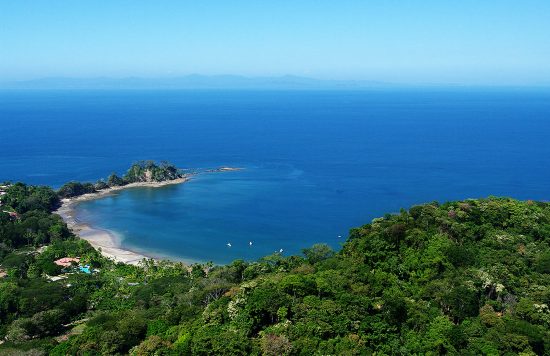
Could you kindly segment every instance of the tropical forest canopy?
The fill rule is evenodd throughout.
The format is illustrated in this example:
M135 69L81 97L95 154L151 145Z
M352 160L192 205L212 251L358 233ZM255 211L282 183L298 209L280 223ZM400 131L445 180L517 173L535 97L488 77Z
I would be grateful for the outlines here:
M0 220L0 335L6 340L0 347L0 353L67 354L199 355L220 354L308 355L323 354L451 354L462 355L529 354L550 355L550 204L501 198L470 200L440 204L434 202L375 219L371 223L351 230L348 240L337 253L324 244L304 249L302 256L271 255L254 262L238 261L222 266L145 261L139 266L117 264L103 257L85 241L76 237L53 211L60 197L50 188L13 184L3 196ZM80 263L88 265L96 272L90 274L64 269L52 262L63 257L80 257ZM142 178L146 165L130 170L126 177Z

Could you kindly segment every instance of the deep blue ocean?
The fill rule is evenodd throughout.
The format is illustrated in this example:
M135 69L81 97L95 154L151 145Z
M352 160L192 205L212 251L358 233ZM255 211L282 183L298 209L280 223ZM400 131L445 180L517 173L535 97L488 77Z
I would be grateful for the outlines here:
M345 239L350 228L368 223L375 217L420 203L480 197L492 195L541 200L550 200L550 90L444 89L388 89L363 91L0 91L0 179L58 187L69 180L94 181L115 172L121 174L135 161L143 159L168 160L183 168L244 167L242 171L201 175L186 184L155 189L130 189L113 196L79 205L78 217L97 227L110 229L121 237L123 246L133 250L186 260L225 263L237 258L254 259L281 249L289 255L320 241L338 248Z

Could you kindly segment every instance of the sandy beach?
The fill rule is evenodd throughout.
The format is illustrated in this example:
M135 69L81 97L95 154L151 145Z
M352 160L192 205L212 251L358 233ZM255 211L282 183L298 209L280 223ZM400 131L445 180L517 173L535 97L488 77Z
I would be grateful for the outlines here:
M151 257L121 248L119 239L111 232L107 230L95 228L77 220L74 215L74 208L79 202L101 198L125 189L145 187L155 188L162 187L167 185L180 184L189 180L191 176L186 176L178 179L162 182L141 182L105 189L95 193L86 194L78 197L63 199L61 207L55 212L61 216L71 230L80 237L86 240L95 248L102 253L102 255L115 261L130 264L138 264L142 259Z

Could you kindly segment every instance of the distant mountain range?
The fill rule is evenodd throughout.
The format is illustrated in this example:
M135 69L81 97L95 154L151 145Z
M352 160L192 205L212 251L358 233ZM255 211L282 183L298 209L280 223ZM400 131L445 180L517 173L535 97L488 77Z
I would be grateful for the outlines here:
M323 80L289 75L277 77L250 77L231 75L217 75L213 76L197 75L189 75L180 77L166 78L145 78L137 77L115 78L102 77L92 78L74 78L54 77L22 81L0 82L0 89L276 89L287 90L292 89L296 90L305 89L362 89L392 86L392 84L382 82L355 80Z

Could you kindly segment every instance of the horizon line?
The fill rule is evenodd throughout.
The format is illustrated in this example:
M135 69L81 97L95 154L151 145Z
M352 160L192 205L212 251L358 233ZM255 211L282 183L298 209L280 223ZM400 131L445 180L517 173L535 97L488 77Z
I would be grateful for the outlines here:
M303 76L293 74L273 75L261 75L255 76L236 74L206 74L193 73L189 74L166 76L141 76L137 75L115 76L100 75L94 76L44 76L27 79L5 80L0 80L0 89L60 89L65 86L69 89L91 89L95 86L104 87L99 89L106 89L117 84L122 84L126 88L111 88L115 89L141 89L192 89L239 89L247 87L251 89L259 89L279 86L290 89L298 89L302 88L313 89L317 88L322 89L370 89L384 87L439 87L462 88L550 88L550 83L528 83L440 82L400 82L366 79L333 79ZM77 87L67 87L75 84ZM176 83L175 81L189 81Z

